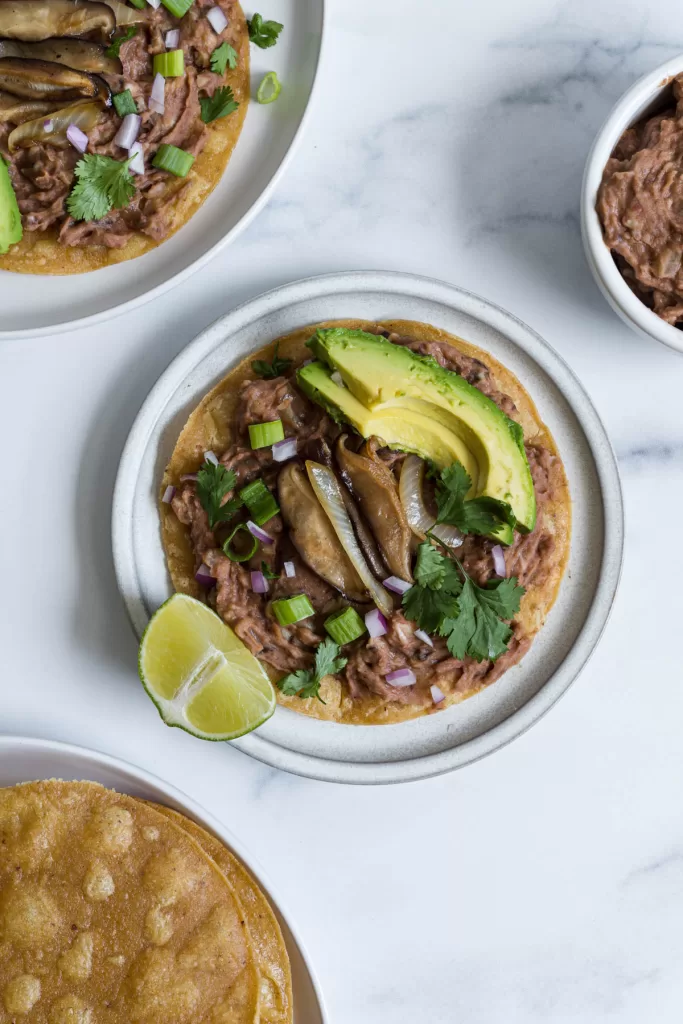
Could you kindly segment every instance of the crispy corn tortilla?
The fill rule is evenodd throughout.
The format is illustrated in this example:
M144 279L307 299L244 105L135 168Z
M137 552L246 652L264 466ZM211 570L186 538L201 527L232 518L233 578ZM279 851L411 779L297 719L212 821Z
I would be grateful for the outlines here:
M0 789L0 997L0 1005L11 1021L27 1019L36 1024L241 1024L258 1024L258 977L244 912L230 883L189 832L147 804L92 783L49 780Z
M565 472L552 435L541 419L533 401L518 379L488 352L431 325L413 321L393 320L374 322L362 320L337 320L305 327L272 343L241 361L205 397L191 414L181 433L164 475L160 496L169 484L177 487L183 474L196 472L207 449L220 454L234 442L232 426L237 409L241 383L254 377L251 363L256 358L272 361L277 343L279 355L299 363L311 356L306 342L318 328L341 327L366 330L380 326L388 331L425 341L446 343L487 366L499 390L510 396L516 405L526 441L544 446L557 457L560 483L554 499L539 507L539 523L553 535L556 545L543 566L547 571L544 581L528 588L516 620L527 635L533 636L539 631L556 599L569 556L571 529L571 501ZM326 703L285 696L277 689L278 703L318 719L354 724L391 724L413 718L432 711L410 705L388 706L382 698L369 694L353 701L340 681L328 677L322 684L321 695ZM174 590L203 599L206 593L195 580L194 557L187 528L177 519L170 506L160 502L162 537ZM449 693L440 707L458 703L484 688L485 683L464 692ZM281 674L264 665L274 682Z
M240 135L246 115L250 96L249 41L247 25L241 6L237 3L234 16L239 20L239 59L235 70L226 69L225 84L231 87L239 107L235 112L208 125L208 140L185 179L169 178L167 192L183 191L175 205L174 218L171 229L164 239L157 241L138 231L123 248L115 249L97 245L66 246L59 243L56 228L41 232L25 231L22 240L0 257L0 269L28 274L65 275L89 272L126 261L142 255L162 244L190 220L220 181Z
M291 1024L293 1017L291 974L289 959L280 928L268 901L254 880L238 859L217 839L193 821L173 810L162 805L151 805L160 813L164 814L186 831L215 863L231 884L244 911L251 938L255 961L259 976L259 996L260 1024Z

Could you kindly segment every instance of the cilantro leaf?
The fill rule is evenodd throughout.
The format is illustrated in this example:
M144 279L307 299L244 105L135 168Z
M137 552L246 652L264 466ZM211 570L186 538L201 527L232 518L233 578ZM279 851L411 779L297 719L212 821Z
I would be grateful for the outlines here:
M418 549L417 559L414 572L416 582L422 587L427 587L434 590L440 590L446 577L446 560L430 542L423 542Z
M200 97L201 115L201 120L207 124L212 122L217 119L227 116L237 110L240 105L235 101L232 89L228 86L223 86L216 89L212 97L204 96Z
M417 583L403 595L402 604L406 617L417 623L419 627L427 632L436 632L444 618L457 616L458 612L458 596L462 589L462 583L456 567L452 561L441 554L428 540L419 545L414 575Z
M272 580L279 578L279 574L271 571L268 565L265 561L261 561L261 571L266 579Z
M250 41L262 49L269 48L275 45L284 26L282 24L272 20L263 21L261 14L254 14L251 20L247 21Z
M299 670L286 676L276 684L285 695L298 696L303 699L314 697L325 703L319 695L320 685L323 678L328 675L333 675L341 671L346 666L348 658L339 657L340 647L330 638L326 638L317 648L314 668L309 670Z
M224 466L205 461L198 472L196 485L197 495L208 517L209 525L212 530L218 525L231 519L242 505L242 499L236 496L223 504L223 499L230 491L234 490L236 483L236 473L232 470L227 470Z
M466 497L472 485L471 479L464 466L460 462L455 462L441 472L436 488L437 522L457 527L464 533L491 536L502 524L508 524L514 528L516 520L509 504L487 496L470 499Z
M237 66L238 54L231 45L224 41L211 55L210 60L210 65L212 72L223 75L228 67L232 70Z
M129 170L130 160L120 162L106 156L91 154L86 154L77 163L74 170L77 181L67 199L67 209L75 221L98 221L107 215L112 208L119 209L128 205L135 191L135 184Z
M273 379L281 375L286 372L292 363L292 359L282 358L278 356L279 343L276 343L272 363L262 360L256 360L251 363L252 369L255 373L265 379Z
M113 40L108 47L104 51L106 56L112 58L119 58L121 45L135 36L137 32L137 26L131 25L124 29L123 34Z

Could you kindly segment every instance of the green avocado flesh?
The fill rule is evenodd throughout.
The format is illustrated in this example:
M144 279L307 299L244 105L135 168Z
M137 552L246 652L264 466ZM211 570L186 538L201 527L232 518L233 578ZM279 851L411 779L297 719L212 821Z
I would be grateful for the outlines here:
M443 469L456 461L462 462L473 482L470 497L485 496L510 504L520 530L532 531L536 520L535 494L521 427L501 411L496 404L457 373L441 368L435 361L363 331L337 328L318 331L308 344L318 360L300 368L296 377L303 391L339 421L350 423L363 437L377 436L392 448L415 453ZM511 527L502 527L495 538L510 544L513 534ZM339 386L330 376L337 370L345 386Z
M8 168L4 161L0 157L0 254L6 253L10 246L20 241L23 235L20 212L10 178Z

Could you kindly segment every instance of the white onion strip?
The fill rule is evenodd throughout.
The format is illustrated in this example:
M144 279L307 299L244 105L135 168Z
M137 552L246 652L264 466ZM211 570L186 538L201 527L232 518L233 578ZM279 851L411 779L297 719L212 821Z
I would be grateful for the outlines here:
M129 170L135 174L145 174L144 151L140 142L135 142L128 151L129 157L131 161L129 165Z
M333 471L318 463L306 461L307 473L315 494L328 517L345 551L376 604L385 615L390 615L393 610L393 604L389 595L376 579L367 563L356 539L352 524L345 507L338 482Z
M179 48L180 34L180 29L172 29L167 32L165 36L165 45L167 50L174 50Z
M414 455L409 455L402 464L399 486L399 495L411 530L423 541L429 531L444 544L451 548L459 547L463 541L463 536L457 528L443 524L435 525L436 521L429 513L424 504L422 493L425 464L423 460Z
M165 108L165 78L158 72L154 79L148 103L148 109L163 115Z
M216 34L220 35L228 25L228 20L223 11L220 7L214 6L207 12L207 18Z
M114 139L114 144L123 149L129 150L136 141L140 130L141 122L141 117L137 114L131 113L125 115Z

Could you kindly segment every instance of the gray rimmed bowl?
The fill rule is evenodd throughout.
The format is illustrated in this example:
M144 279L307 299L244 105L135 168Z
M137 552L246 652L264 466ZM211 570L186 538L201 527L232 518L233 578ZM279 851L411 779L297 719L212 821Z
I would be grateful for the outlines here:
M172 592L160 536L157 496L163 471L189 412L230 367L274 338L307 324L338 318L409 319L430 322L489 351L521 379L555 437L566 467L572 495L574 522L570 563L556 604L527 657L487 690L438 714L391 726L351 726L314 720L283 707L259 730L234 742L239 749L274 767L322 780L352 783L394 783L438 775L472 762L504 746L540 719L569 687L592 654L609 616L621 571L623 544L623 507L617 465L608 437L591 401L572 371L545 341L515 317L483 299L445 283L405 274L359 271L315 278L281 287L240 306L205 330L175 359L152 390L135 421L121 459L113 503L113 551L118 584L136 634L142 635L152 613Z

